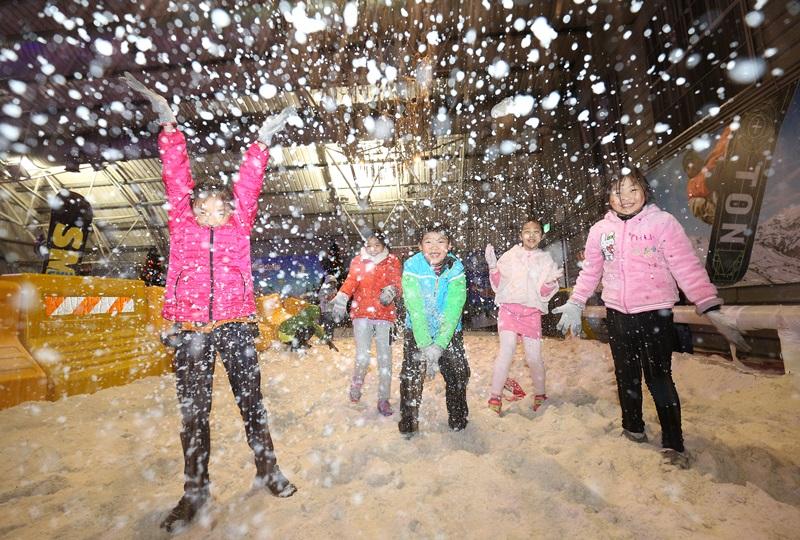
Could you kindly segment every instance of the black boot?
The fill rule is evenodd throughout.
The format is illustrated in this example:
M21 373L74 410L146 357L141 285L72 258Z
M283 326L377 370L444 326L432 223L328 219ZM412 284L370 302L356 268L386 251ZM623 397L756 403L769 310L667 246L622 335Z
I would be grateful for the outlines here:
M296 486L289 481L276 464L272 469L271 473L261 476L257 476L255 480L254 485L257 489L266 488L275 496L283 498L287 498L293 495L297 490Z
M402 417L398 425L400 433L404 435L409 438L415 434L418 430L418 421L410 417Z
M185 493L176 506L162 522L161 527L169 532L173 532L186 526L190 523L208 500L209 496L207 489L196 493Z

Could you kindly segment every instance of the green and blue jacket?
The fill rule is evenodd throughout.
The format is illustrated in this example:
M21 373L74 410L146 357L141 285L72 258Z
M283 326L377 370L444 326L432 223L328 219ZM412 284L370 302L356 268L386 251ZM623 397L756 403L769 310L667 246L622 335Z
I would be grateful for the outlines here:
M411 329L418 347L423 348L435 343L444 349L447 348L455 332L461 330L461 316L466 299L467 287L463 263L451 253L446 256L441 273L437 275L421 252L408 259L403 265L402 283L406 312L406 327Z

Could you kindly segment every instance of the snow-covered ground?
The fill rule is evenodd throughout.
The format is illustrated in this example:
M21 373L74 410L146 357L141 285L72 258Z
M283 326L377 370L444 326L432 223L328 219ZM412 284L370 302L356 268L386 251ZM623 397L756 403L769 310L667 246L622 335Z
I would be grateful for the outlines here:
M262 354L265 394L280 464L300 490L286 501L249 488L254 471L240 419L221 365L217 368L212 427L211 467L213 502L206 516L180 536L187 538L733 538L797 538L800 519L800 396L788 378L742 373L720 358L675 354L674 369L682 401L687 445L695 458L689 471L663 464L654 444L637 445L620 437L619 414L608 346L598 342L545 340L551 403L535 415L525 402L512 404L500 419L484 407L497 338L493 334L471 334L465 339L473 374L469 385L470 424L464 433L448 431L441 378L426 386L419 436L407 441L397 433L397 417L381 418L374 409L376 384L373 366L368 377L363 405L351 405L346 398L353 348L352 339L340 339L340 355L319 347L303 357L285 351ZM55 402L28 403L0 413L0 538L162 538L158 524L180 496L182 463L172 375ZM660 440L658 422L648 397L646 415L651 442ZM401 346L394 347L393 405L397 400ZM511 373L529 387L521 355Z

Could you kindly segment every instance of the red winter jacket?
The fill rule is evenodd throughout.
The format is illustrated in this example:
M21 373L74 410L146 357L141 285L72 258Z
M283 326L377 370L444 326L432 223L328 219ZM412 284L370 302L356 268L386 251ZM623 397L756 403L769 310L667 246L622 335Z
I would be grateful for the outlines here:
M227 224L213 229L201 226L196 222L191 209L190 197L194 184L191 174L185 139L180 131L161 131L158 140L162 164L162 176L169 206L168 221L171 246L163 309L162 314L165 319L183 322L205 322L226 320L252 316L256 311L253 290L250 249L250 232L258 210L258 201L269 156L268 151L254 144L247 149L239 173L239 179L232 185L236 209Z
M340 290L352 298L350 315L351 319L362 318L395 321L397 316L394 301L387 306L380 305L379 297L382 289L391 284L396 288L398 299L401 294L401 265L397 257L385 251L373 258L362 248L361 253L351 261L348 276Z
M661 309L671 309L678 300L678 285L700 314L713 306L722 303L681 224L670 214L650 203L639 214L627 220L620 219L615 212L609 211L602 220L591 227L586 243L584 264L571 295L571 300L583 305L594 292L601 279L603 285L602 298L606 306L624 313L632 314Z

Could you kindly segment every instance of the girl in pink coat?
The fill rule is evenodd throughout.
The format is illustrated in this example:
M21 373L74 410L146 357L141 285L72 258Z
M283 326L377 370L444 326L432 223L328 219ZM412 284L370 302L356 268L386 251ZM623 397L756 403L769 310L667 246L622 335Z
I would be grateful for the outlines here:
M294 113L292 108L266 120L258 134L258 140L247 149L238 176L232 187L212 181L197 183L192 178L184 135L176 129L176 121L167 101L126 73L126 83L150 101L163 127L158 139L163 178L169 210L170 255L162 316L175 322L180 330L174 341L177 345L173 365L182 420L180 436L184 455L184 496L161 524L168 532L190 523L209 498L210 411L215 360L219 352L244 422L247 440L255 455L256 475L255 484L280 497L290 497L296 490L278 468L262 399L260 372L254 341L257 331L250 254L250 232L255 219L272 137Z
M635 442L647 441L642 413L642 374L654 400L662 431L662 445L665 459L681 467L689 466L682 435L680 400L671 375L671 355L673 348L673 305L678 301L678 286L696 307L698 313L705 314L724 336L743 350L750 350L733 322L719 310L722 301L695 253L692 244L678 221L670 214L647 202L651 191L646 179L637 169L625 169L609 183L607 192L610 209L603 219L591 227L586 243L584 264L568 302L552 311L562 315L557 327L564 333L570 329L575 336L580 334L582 309L602 279L602 298L606 306L606 317L622 415L623 435Z
M548 303L559 287L557 280L564 274L548 253L538 248L543 236L542 224L534 219L524 224L520 233L521 244L516 245L502 255L498 261L492 244L487 245L485 257L490 271L490 283L496 295L495 302L499 306L498 327L500 346L494 369L490 398L488 402L488 407L500 415L502 405L501 396L505 385L509 386L516 396L524 397L524 392L511 380L506 381L518 339L522 341L535 392L531 406L536 412L547 398L545 390L545 368L541 355L541 339L542 335L541 316L548 312Z

